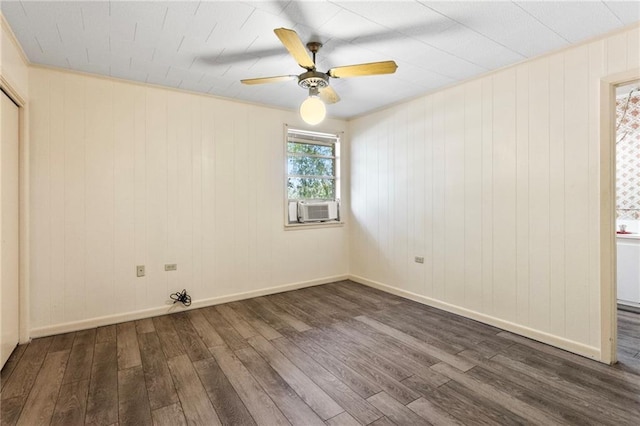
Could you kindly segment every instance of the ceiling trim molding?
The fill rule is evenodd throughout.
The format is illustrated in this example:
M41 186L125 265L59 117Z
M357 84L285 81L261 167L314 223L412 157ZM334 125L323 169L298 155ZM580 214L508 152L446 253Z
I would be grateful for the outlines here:
M11 41L18 51L19 54L24 63L28 66L31 65L31 62L26 54L23 49L11 27L7 20L5 18L0 10L0 26L6 33Z
M640 30L640 20L638 22L616 29L607 33L590 38L534 57L524 59L518 62L493 70L481 74L464 80L458 81L418 95L360 114L348 118L345 120L350 121L383 111L391 109L400 105L414 101L423 97L430 96L472 82L494 75L509 69L517 67L523 64L549 57L562 53L565 51L590 44L620 34L635 30Z

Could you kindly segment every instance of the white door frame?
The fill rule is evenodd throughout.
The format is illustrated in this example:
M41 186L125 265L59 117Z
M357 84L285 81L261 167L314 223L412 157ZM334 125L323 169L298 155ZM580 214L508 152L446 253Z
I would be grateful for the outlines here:
M640 67L624 72L611 75L601 79L600 90L600 244L601 320L601 338L600 357L602 362L610 364L617 362L617 290L616 237L615 230L616 216L615 212L616 198L616 162L616 137L615 124L616 120L615 101L616 87L640 79Z
M12 100L19 108L19 300L19 343L23 344L29 342L29 259L29 158L28 135L28 107L26 99L0 74L0 87Z

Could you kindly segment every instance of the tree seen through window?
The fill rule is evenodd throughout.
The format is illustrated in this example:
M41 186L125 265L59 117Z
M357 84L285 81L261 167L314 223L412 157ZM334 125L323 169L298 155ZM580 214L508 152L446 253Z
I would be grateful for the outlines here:
M306 142L293 141L287 142L288 190L288 199L293 200L307 200L311 199L322 200L336 200L336 165L335 144L310 141Z

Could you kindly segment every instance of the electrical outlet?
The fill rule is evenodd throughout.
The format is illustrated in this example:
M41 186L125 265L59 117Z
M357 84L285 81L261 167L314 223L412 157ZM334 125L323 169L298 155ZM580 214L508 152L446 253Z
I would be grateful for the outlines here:
M420 257L416 256L414 259L415 262L418 263L423 264L424 262L424 257Z
M165 264L165 271L176 271L177 269L177 264Z
M145 266L143 265L137 265L136 267L137 277L144 277L145 275Z

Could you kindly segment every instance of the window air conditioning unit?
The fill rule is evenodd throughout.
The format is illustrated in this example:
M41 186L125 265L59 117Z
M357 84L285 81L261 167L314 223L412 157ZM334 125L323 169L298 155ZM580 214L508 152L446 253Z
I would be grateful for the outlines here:
M316 202L300 201L298 204L298 221L302 223L309 222L321 222L334 220L338 220L339 215L338 208L338 201L320 201Z

